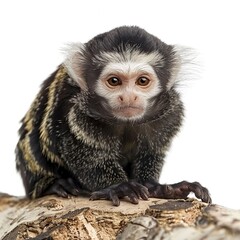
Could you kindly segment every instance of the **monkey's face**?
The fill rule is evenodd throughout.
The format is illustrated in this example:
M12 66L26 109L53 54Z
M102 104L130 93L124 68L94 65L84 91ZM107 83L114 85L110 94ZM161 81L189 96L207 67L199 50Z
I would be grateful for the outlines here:
M157 118L168 101L161 96L173 87L179 70L180 62L179 54L173 46L165 44L160 40L142 29L135 27L121 27L97 36L85 44L73 44L67 54L67 58L64 64L67 69L69 75L80 87L82 96L85 100L80 105L90 117L111 122L128 121L145 122Z
M117 119L125 121L133 121L137 120L142 119L148 110L150 106L150 99L157 95L160 91L159 81L157 76L155 72L151 66L143 61L139 62L120 62L110 63L106 65L101 74L97 82L95 92L100 96L105 99L105 108L111 115Z

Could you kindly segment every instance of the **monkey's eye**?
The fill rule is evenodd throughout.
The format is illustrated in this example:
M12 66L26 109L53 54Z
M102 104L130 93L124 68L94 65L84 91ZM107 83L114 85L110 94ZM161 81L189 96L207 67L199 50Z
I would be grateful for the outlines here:
M117 86L122 84L121 80L116 77L112 77L108 79L107 82L110 86Z
M149 85L150 81L148 78L144 77L141 77L137 79L136 84L140 86L145 86Z

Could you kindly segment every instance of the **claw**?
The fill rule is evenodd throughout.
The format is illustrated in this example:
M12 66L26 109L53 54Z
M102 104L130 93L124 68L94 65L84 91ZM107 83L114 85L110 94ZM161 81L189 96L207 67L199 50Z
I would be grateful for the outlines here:
M120 199L126 197L128 198L130 202L134 204L138 204L140 197L144 200L148 200L149 193L147 188L144 186L134 181L130 181L128 182L124 182L119 184L113 185L109 187L92 193L90 199L90 200L94 200L103 199L111 200L113 205L115 206L119 206L120 204Z
M212 202L210 195L207 189L197 182L190 183L186 181L183 181L175 184L169 185L162 185L156 182L151 181L153 182L147 182L145 185L148 187L149 191L151 197L159 198L163 198L170 199L170 198L175 199L179 199L181 198L186 199L190 192L193 192L197 198L201 199L203 202L210 203Z
M119 198L114 190L110 190L109 196L110 194L110 199L112 202L113 206L119 206L120 204L120 202Z

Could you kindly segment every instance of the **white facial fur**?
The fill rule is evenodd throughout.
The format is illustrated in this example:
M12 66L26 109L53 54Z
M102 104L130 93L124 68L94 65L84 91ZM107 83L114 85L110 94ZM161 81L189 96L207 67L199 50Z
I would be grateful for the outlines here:
M92 60L96 62L97 63L104 63L105 65L109 63L122 63L127 62L142 63L146 63L152 66L163 67L164 65L164 61L162 55L159 54L159 52L153 52L148 54L141 52L138 50L134 50L134 51L130 48L124 51L121 51L121 53L115 52L105 52L99 53L101 54L94 57L96 58Z
M97 81L96 92L99 95L107 99L109 105L112 109L113 114L117 118L128 120L134 120L142 118L149 105L149 99L157 95L161 89L160 82L154 70L156 68L164 68L165 64L165 61L162 55L158 52L153 52L148 54L144 53L137 49L133 49L130 47L121 51L109 52L100 52L100 54L94 56L91 60L96 66L100 68L104 67L101 75ZM77 44L72 44L65 50L67 57L64 64L71 78L78 83L82 90L88 91L88 88L84 78L82 77L84 69L82 69L82 65L85 61L83 52L86 50L84 44L75 43ZM171 70L171 75L165 88L168 90L182 79L181 75L184 75L186 79L186 74L181 74L183 70L182 66L193 61L184 61L186 49L180 50L183 48L175 46L174 49L174 63ZM145 75L147 74L151 81L149 88L140 88L135 84L138 77L141 77L141 74ZM123 84L115 88L109 88L106 84L107 78L113 76L123 78ZM128 101L118 101L121 95L127 96ZM137 101L133 102L131 99L137 96ZM189 51L187 51L187 56L189 55ZM128 104L130 108L126 108Z
M180 82L186 82L186 79L189 80L199 75L199 64L198 54L192 49L177 45L175 45L173 51L175 52L174 57L174 63L171 70L171 76L166 87L169 90L172 86L177 84L178 87ZM154 52L147 54L135 49L134 51L130 48L119 52L102 52L98 55L94 56L92 59L93 62L100 67L105 66L111 63L117 63L121 64L132 63L145 63L154 67L159 68L163 68L165 64L163 56L158 52ZM83 53L85 49L85 45L80 43L73 43L67 45L63 52L65 53L66 57L64 64L71 78L77 83L78 83L82 90L87 90L87 85L84 78L82 76L83 69L82 68L82 63L86 61L83 56Z
M146 111L149 104L149 99L157 95L160 91L160 86L159 81L155 72L148 62L143 60L147 58L134 58L135 61L119 61L111 62L105 66L97 82L96 90L95 90L97 94L103 97L107 100L109 104L113 115L117 118L123 120L136 120L142 118ZM140 86L135 82L141 77L145 77L149 79L150 83L146 86ZM108 81L111 77L115 77L121 80L121 84L117 86L109 86ZM149 55L147 59L150 59Z

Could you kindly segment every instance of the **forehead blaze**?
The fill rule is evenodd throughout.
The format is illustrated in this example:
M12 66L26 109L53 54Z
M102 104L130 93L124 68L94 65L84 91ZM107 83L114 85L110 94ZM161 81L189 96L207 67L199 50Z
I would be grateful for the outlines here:
M123 75L130 77L130 75L134 75L149 74L157 78L154 68L159 67L163 67L164 65L163 57L157 52L148 53L142 53L139 51L130 51L130 49L123 52L104 52L99 55L95 56L93 60L96 64L101 65L102 69L100 76L102 78L112 74Z
M147 64L154 67L162 67L164 66L164 62L163 57L159 52L145 53L138 51L139 50L132 51L131 52L131 49L125 51L119 52L103 52L93 58L93 62L99 65L105 66L110 63L123 63L121 64L130 63L135 63L142 64Z

